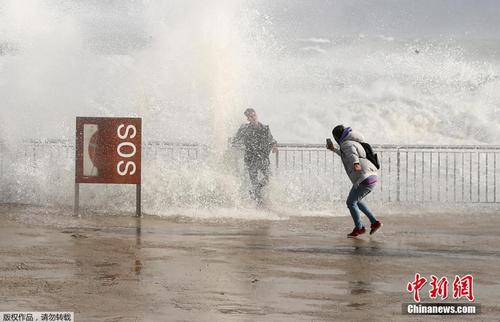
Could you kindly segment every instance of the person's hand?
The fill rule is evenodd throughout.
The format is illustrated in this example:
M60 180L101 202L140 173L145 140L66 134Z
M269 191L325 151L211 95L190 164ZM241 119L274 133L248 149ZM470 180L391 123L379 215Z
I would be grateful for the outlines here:
M354 171L356 172L360 172L362 169L361 165L359 163L355 163L354 166Z
M329 146L327 143L326 147L327 149L332 151L335 152L335 148L332 144L332 146Z

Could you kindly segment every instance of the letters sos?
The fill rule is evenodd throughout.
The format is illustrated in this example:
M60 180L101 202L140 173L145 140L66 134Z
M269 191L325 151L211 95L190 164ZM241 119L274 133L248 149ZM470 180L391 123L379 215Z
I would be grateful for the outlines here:
M117 128L117 135L121 140L125 140L118 144L117 148L117 152L119 157L125 159L118 162L116 166L117 173L121 176L130 175L134 175L136 171L136 165L134 161L129 159L134 157L137 151L135 144L126 140L131 139L135 138L137 131L135 125L128 125L120 124Z

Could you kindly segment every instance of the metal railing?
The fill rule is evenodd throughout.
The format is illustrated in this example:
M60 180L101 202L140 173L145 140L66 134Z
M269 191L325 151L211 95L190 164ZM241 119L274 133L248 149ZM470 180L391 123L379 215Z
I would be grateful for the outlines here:
M500 146L438 146L410 145L406 146L392 145L373 145L374 150L378 153L381 165L379 172L380 179L375 191L381 201L394 202L435 202L470 203L496 203L500 202L497 179L500 174L499 162ZM306 175L311 179L318 176L327 178L331 185L341 186L341 189L329 190L324 192L337 192L348 189L350 185L346 178L340 158L322 145L285 144L280 146L279 151L274 158L274 166L278 174L286 173L289 177L294 174Z
M370 199L385 202L420 203L500 203L500 192L498 188L500 146L473 146L373 145L375 152L379 154L381 166L379 173L380 179ZM309 201L322 201L343 200L351 185L344 171L340 158L320 144L281 144L278 151L271 159L277 184L284 186L286 193L294 193ZM17 164L29 165L34 168L65 164L61 171L66 171L68 176L74 176L74 143L67 140L28 141L15 151L7 149L0 142L0 179L11 174L6 173L6 159L17 160ZM196 167L210 155L210 147L203 145L151 141L143 143L143 163L150 161L160 164L173 164ZM47 162L36 162L44 157Z

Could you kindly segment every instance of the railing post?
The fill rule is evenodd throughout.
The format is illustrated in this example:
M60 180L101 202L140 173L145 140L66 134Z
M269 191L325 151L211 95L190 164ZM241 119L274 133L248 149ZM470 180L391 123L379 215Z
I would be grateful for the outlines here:
M3 142L0 142L0 180L3 180L3 159L5 154L3 150Z
M494 178L493 176L494 183L493 187L494 191L494 201L496 204L497 200L497 191L496 187L497 181L496 177L497 169L497 164L496 160L497 156L497 153L494 153L494 167L493 165L494 171Z
M481 181L480 171L481 167L480 160L480 153L478 150L477 155L477 198L478 198L477 202L479 203L481 199L480 196L481 191L480 187Z
M400 150L398 147L397 152L397 201L399 202L401 201L400 196L401 189L400 174L401 167L400 156Z
M75 168L75 178L74 197L74 216L76 216L80 217L79 210L79 195L80 189L79 183L77 179L76 166ZM75 144L74 154L75 152L75 164L77 159L78 160L77 150L77 146Z
M279 148L275 153L275 164L276 174L278 174L279 168L279 151L280 153Z
M140 184L136 184L136 215L137 217L141 217L142 215L141 198L141 184L139 183Z
M75 183L74 196L74 216L80 216L79 213L79 183Z

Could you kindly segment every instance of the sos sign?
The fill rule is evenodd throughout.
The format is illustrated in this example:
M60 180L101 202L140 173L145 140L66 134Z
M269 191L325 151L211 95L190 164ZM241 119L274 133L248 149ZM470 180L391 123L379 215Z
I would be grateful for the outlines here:
M76 117L76 160L75 183L101 183L124 184L141 184L141 130L142 122L141 118L117 118L95 117Z

